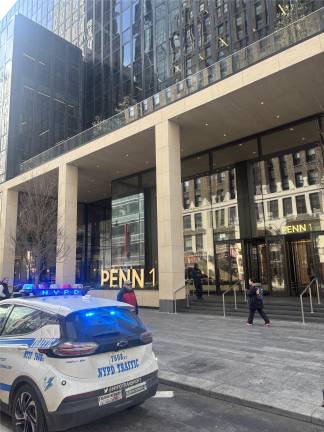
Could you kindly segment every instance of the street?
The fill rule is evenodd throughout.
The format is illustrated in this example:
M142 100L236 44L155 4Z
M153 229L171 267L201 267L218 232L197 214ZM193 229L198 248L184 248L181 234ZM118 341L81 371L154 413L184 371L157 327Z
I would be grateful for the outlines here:
M190 432L194 431L205 432L219 431L226 432L324 432L322 427L276 415L202 396L175 388L160 386L159 391L174 391L174 398L154 398L148 401L142 406L127 411L69 431L72 432L149 432L162 430L166 432ZM9 417L3 415L1 419L1 432L11 432L10 421Z

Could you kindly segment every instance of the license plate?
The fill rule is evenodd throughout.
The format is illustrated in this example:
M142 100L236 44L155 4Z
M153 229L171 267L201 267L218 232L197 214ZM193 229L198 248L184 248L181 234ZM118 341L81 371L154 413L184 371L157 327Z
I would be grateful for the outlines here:
M126 398L128 398L142 392L146 390L147 388L146 382L144 382L137 385L127 388L125 392L126 394Z
M98 397L98 402L99 406L102 406L122 399L122 391L116 391L116 392L101 396Z

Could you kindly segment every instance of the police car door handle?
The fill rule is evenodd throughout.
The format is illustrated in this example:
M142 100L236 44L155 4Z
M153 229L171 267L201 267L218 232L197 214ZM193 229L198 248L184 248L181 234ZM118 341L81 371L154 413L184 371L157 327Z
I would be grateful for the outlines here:
M27 345L21 345L10 344L6 345L1 345L1 349L13 349L13 348L24 351L24 350L28 350L29 348L29 346Z
M30 349L29 348L29 346L27 345L18 345L17 348L18 350L22 350L22 351Z

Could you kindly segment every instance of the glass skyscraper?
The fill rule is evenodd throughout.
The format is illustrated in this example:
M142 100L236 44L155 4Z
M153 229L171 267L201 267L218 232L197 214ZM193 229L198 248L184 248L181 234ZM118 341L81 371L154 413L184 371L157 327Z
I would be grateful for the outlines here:
M84 64L84 110L82 118L83 129L87 128L129 106L221 59L233 52L267 35L275 30L281 17L281 8L295 3L290 1L254 0L109 0L18 0L13 8L0 22L0 106L1 122L0 133L1 151L0 164L4 173L8 135L11 80L11 63L13 40L14 17L18 12L82 49ZM302 5L301 13L309 12L323 5L323 0L297 2ZM47 148L55 144L56 140L54 136L48 143ZM45 147L39 146L39 152L43 151Z

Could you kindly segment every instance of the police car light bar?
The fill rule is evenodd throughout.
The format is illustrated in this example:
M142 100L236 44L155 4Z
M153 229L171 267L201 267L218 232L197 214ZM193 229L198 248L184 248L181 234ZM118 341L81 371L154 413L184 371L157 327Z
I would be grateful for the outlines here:
M25 284L23 287L23 293L27 295L32 295L37 297L60 296L83 296L85 295L87 290L79 288L44 288L35 288L33 284Z

